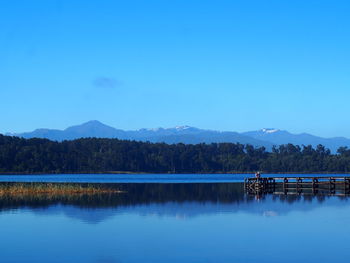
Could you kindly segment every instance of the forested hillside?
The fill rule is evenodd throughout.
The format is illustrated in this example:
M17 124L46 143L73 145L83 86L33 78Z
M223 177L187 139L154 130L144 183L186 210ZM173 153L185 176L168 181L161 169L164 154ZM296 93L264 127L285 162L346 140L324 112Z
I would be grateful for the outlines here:
M45 139L26 139L0 135L0 173L10 172L19 173L57 173L110 172L114 171L129 172L170 173L206 173L251 172L256 171L271 172L350 172L350 150L345 147L338 148L338 154L332 154L322 144L315 148L308 146L299 147L291 144L274 147L272 152L267 152L264 147L256 148L250 145L227 143L200 144L192 145L178 144L170 145L162 143L153 143L107 139L88 138L69 141L55 142Z

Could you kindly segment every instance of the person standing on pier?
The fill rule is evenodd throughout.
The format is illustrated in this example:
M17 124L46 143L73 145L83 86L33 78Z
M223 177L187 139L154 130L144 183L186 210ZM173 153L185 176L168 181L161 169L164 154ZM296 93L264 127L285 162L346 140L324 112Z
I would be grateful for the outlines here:
M256 172L255 175L256 179L260 179L261 177L261 176L260 172Z
M261 174L259 171L255 173L256 180L256 184L258 184L259 186L260 182ZM257 193L256 191L255 200L260 201L261 197L261 193L258 191Z

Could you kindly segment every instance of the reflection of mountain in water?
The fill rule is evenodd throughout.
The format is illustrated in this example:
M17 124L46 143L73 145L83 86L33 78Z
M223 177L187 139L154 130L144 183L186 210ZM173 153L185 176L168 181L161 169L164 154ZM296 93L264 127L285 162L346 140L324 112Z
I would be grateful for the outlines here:
M88 223L97 223L119 214L124 213L148 216L152 215L161 216L168 216L180 218L188 218L207 214L228 213L255 213L267 216L283 215L293 211L306 211L317 208L321 205L328 205L335 206L348 204L348 199L344 198L319 196L314 197L310 196L266 196L259 200L255 200L254 197L245 195L243 189L243 185L236 183L218 183L214 184L108 184L108 187L118 188L127 192L120 194L84 195L70 195L57 197L53 196L9 197L0 199L0 211L5 211L11 209L27 209L38 214L52 215L63 214L68 217L82 220Z

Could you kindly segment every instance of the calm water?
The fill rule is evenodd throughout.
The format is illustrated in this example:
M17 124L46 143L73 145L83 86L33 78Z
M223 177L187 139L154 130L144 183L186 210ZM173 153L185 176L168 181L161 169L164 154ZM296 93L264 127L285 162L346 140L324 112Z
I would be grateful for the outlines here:
M0 175L0 182L78 182L82 183L86 182L105 183L178 183L207 183L230 182L243 182L245 177L254 176L251 174L59 174L55 175ZM287 174L289 175L278 174L277 177L290 176L307 176L304 174ZM325 174L314 174L311 176L330 176ZM334 176L345 176L341 174L334 174ZM267 176L275 176L271 174Z
M126 191L122 194L108 194L89 196L84 195L15 197L0 198L0 226L1 230L0 249L0 262L164 262L253 262L349 262L350 226L350 199L337 197L319 196L265 196L260 199L245 195L241 183L119 183L107 185Z

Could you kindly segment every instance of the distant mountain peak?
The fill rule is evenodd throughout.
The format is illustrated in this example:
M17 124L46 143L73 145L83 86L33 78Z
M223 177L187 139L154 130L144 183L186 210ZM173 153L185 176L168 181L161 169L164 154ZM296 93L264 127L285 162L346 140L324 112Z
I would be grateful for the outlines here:
M261 132L268 134L275 133L281 131L279 129L271 128L265 128L261 129Z
M83 126L83 125L86 126L108 126L106 125L101 122L97 120L93 120L86 122L80 125Z
M86 122L79 125L72 126L67 128L66 130L86 129L103 129L107 128L114 129L114 128L107 125L99 121L95 120L91 120L91 121Z
M92 137L99 138L116 138L122 140L135 140L140 141L170 143L168 144L179 143L191 144L204 143L233 143L250 144L259 147L264 146L267 150L271 149L273 145L279 145L291 143L297 145L311 145L315 147L320 143L334 152L341 146L350 146L350 140L345 138L323 138L304 133L300 134L292 134L287 131L274 128L264 128L260 130L246 132L242 133L223 131L207 130L185 125L168 128L143 129L132 131L127 131L115 128L104 124L97 120L92 120L79 125L69 127L64 130L42 129L38 129L31 132L23 133L7 133L6 135L23 137L24 138L45 138L56 141L71 140L75 139Z

